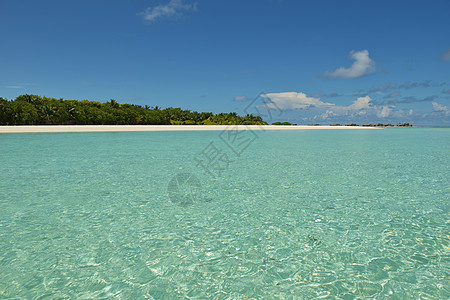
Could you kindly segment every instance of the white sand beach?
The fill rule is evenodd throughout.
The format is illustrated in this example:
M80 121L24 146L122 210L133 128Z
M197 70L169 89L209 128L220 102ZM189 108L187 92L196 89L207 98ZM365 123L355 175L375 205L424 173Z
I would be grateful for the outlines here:
M37 126L0 126L0 133L52 133L75 132L122 132L145 131L211 131L234 130L317 130L326 129L330 130L341 129L377 129L379 128L354 126L310 126L302 125L298 126L268 125L57 125L41 126L35 125Z

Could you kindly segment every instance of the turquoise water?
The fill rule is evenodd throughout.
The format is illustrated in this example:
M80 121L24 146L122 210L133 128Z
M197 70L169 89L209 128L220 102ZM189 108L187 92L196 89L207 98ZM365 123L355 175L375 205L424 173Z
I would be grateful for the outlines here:
M68 133L58 134L1 134L0 140L0 298L145 298L164 299L189 298L246 299L250 298L307 299L315 298L342 299L383 298L398 299L448 299L450 295L449 219L450 129L391 128L378 130L322 130L247 132L235 136L215 131L205 132Z

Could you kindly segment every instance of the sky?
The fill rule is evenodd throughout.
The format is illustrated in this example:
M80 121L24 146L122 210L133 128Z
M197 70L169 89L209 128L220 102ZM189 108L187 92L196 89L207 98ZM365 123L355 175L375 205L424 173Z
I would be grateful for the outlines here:
M408 122L418 125L450 126L450 0L413 1L338 1L260 0L256 1L214 0L163 0L97 1L0 0L0 97L11 99L23 94L34 94L56 98L99 101L104 102L113 99L121 103L190 109L199 111L248 113L261 114L267 122L288 121L300 124L360 123L373 122L389 123Z

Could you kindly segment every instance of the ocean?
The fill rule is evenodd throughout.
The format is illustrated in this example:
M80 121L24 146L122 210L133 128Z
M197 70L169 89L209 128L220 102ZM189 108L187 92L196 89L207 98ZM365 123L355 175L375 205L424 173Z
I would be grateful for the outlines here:
M449 195L450 191L450 128L387 128L356 130L226 131L0 134L0 298L46 298L201 299L311 299L316 298L339 299L450 299Z

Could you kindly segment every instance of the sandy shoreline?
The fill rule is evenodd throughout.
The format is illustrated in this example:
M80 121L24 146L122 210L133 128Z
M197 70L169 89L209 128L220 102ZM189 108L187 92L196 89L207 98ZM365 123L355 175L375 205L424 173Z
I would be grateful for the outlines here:
M210 131L233 130L309 130L332 129L375 129L377 128L350 126L295 126L253 125L60 125L56 125L54 126L0 126L0 133L47 133L70 132L121 132L144 131Z

